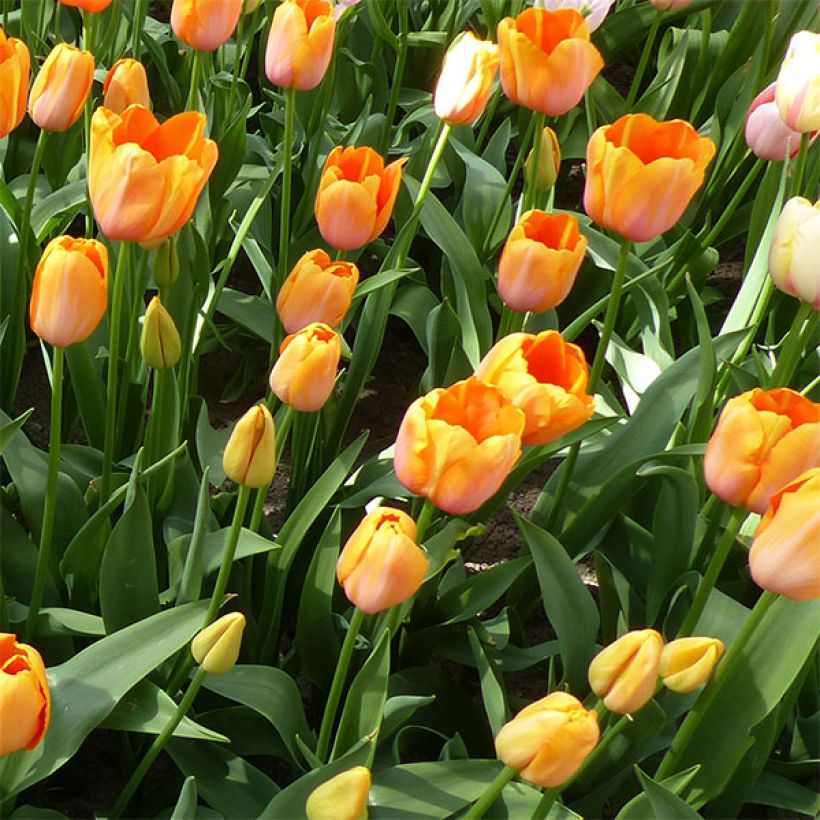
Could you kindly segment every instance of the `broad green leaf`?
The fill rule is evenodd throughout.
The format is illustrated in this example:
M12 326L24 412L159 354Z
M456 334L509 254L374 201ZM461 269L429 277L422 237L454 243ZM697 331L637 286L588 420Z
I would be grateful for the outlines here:
M34 408L31 408L12 421L3 424L0 428L0 454L1 456L6 446L11 440L15 433L25 424L29 417L34 412Z
M636 774L647 796L655 817L665 820L696 820L701 816L682 799L663 785L649 777L637 767L635 767Z
M196 778L192 775L185 778L179 797L171 815L169 820L190 820L196 813L198 794L197 796Z
M29 600L34 581L38 552L37 548L20 523L2 503L0 505L0 567L5 595L15 599L20 602ZM61 603L57 587L52 577L47 575L43 603L49 606Z
M384 741L394 734L417 710L434 702L436 696L399 696L387 698L384 709L384 717L379 737L380 741Z
M475 629L468 627L468 637L478 671L483 703L492 734L497 735L503 725L507 722L508 712L502 677L497 661L492 658L477 636Z
M770 772L763 772L758 781L753 787L749 799L750 803L770 806L810 817L817 817L820 812L820 796L812 789Z
M273 331L276 319L274 305L266 299L226 288L221 293L217 306L217 310L250 332L262 341L269 345L273 343Z
M666 796L676 797L686 788L696 774L699 767L694 767L686 771L659 781L651 780L636 765L634 769L645 789L625 804L617 816L618 820L657 820L666 816L665 814L658 814L654 804L650 798L650 789L654 788L652 794L657 802L665 798L659 795L659 789ZM644 786L648 779L652 785L649 790ZM673 813L670 817L676 817Z
M210 482L217 487L225 481L225 474L222 467L222 454L233 428L229 426L220 430L215 430L211 427L208 417L208 411L205 402L201 401L196 427L196 449L201 467L210 466Z

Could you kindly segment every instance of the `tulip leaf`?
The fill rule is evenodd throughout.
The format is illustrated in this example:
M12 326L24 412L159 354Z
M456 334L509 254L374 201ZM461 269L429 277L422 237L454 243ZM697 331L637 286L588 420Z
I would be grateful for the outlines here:
M191 775L185 778L184 782L177 801L170 816L170 820L188 820L196 816L198 797L195 777Z
M3 424L0 428L0 456L17 431L22 428L30 416L34 412L34 408L31 408L12 421Z
M635 771L647 797L653 813L653 817L669 820L697 820L701 816L680 797L661 783L654 780L647 775L636 766Z
M508 718L508 712L502 676L497 660L491 657L487 649L480 641L475 629L468 627L468 636L474 659L478 670L483 702L492 734L496 736Z
M768 771L764 771L752 789L749 800L750 803L778 808L790 812L815 817L820 813L820 796L813 790L781 776Z
M275 324L275 311L273 303L263 298L242 293L226 287L222 292L216 307L218 311L246 329L262 341L269 345L273 344L273 331Z
M201 467L210 466L210 480L213 486L217 487L225 481L225 475L222 464L222 455L228 439L232 431L230 426L220 430L214 430L209 423L207 406L203 400L200 406L196 427L196 449Z

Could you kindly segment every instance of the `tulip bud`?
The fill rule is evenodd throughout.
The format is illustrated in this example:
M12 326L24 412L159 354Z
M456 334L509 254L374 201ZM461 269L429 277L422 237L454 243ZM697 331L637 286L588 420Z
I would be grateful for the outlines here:
M194 638L191 644L191 652L196 661L210 674L217 675L227 674L233 668L238 658L244 629L246 623L244 615L239 612L233 612L223 616L199 632Z
M746 141L752 151L757 157L770 161L782 161L789 157L794 158L800 149L800 134L789 128L781 118L779 110L775 101L776 83L772 83L754 98L747 112L744 133Z
M793 35L776 81L776 100L781 117L788 127L795 131L802 133L820 130L820 34L809 31L800 31Z
M271 372L269 381L272 392L284 403L301 412L315 412L322 408L332 393L341 354L341 344L338 334L325 324L317 322L309 325L297 333L287 336L280 347L280 354Z
M7 38L4 32L0 27L0 78L2 78L2 96L0 96L0 140L19 126L25 116L30 72L30 53L24 42L14 37Z
M162 305L158 296L154 296L145 312L140 344L140 348L143 359L148 366L157 369L161 369L174 366L179 360L181 352L181 341L173 319L169 313Z
M213 51L226 42L234 32L242 10L243 0L177 0L173 0L171 11L171 26L178 39L195 49L202 51Z
M501 729L495 740L497 757L506 765L519 771L523 779L539 787L550 788L559 786L573 776L598 742L599 732L597 713L593 710L586 710L576 698L564 692L555 692L535 702L521 711Z
M655 690L663 644L662 636L652 628L629 632L601 651L591 662L588 672L589 681L592 689L603 701L607 709L618 714L630 714L637 711L651 699Z
M41 656L33 647L16 641L16 635L0 632L0 757L24 749L32 750L41 742L48 728L51 708L51 699L46 672Z
M130 105L137 104L150 109L150 97L146 72L144 66L137 60L126 58L116 61L109 71L104 82L104 106L115 113L120 115Z
M223 469L227 477L236 483L255 488L266 486L272 479L276 466L276 446L274 422L268 409L263 405L255 405L237 422L224 450L223 459Z
M677 12L682 10L689 6L694 0L651 0L652 5L660 12L669 11Z
M810 201L801 197L793 197L785 204L776 224L769 252L769 271L774 284L782 291L812 305L815 310L820 310L820 267L817 256L820 245L820 199L813 206Z
M370 770L363 766L357 766L331 778L313 790L306 803L305 809L307 820L367 820L368 814L367 809L368 795L371 783Z
M535 165L535 152L532 148L525 163L525 173L527 184L542 192L548 192L554 185L560 169L561 157L560 145L556 134L551 128L545 127L541 134L537 169Z
M65 43L59 43L50 53L43 64L32 87L29 99L29 110L31 118L41 129L59 132L67 131L81 115L92 86L95 64L93 55L87 51L82 51Z
M152 274L154 281L158 288L166 288L174 284L179 276L179 264L175 238L171 236L160 242L156 249Z
M675 640L665 646L661 654L659 673L666 687L678 693L687 693L705 684L711 675L716 664L724 652L724 645L718 638L688 637Z
M423 551L416 543L416 525L412 518L402 511L387 507L379 507L368 513L347 541L337 563L337 576L349 600L365 613L374 614L411 598L420 587L428 566L428 561Z

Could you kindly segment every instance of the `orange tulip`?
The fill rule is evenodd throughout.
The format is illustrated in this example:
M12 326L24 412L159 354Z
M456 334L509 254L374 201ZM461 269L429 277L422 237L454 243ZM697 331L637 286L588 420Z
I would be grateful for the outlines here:
M820 465L820 405L789 389L765 390L757 388L728 400L708 444L704 461L706 483L711 491L728 504L743 507L763 515L775 493L807 470Z
M687 637L672 641L665 646L661 654L659 673L665 686L671 690L680 693L688 693L707 682L724 651L724 644L719 639L704 637Z
M596 710L586 710L581 702L568 693L555 692L526 707L501 728L495 740L496 753L501 761L520 772L522 779L540 787L551 788L560 785L573 776L596 745L600 736Z
M0 140L20 125L25 115L30 71L30 56L28 48L21 40L11 37L7 38L0 27Z
M562 303L571 290L586 253L588 242L580 232L577 219L569 214L549 214L539 210L532 210L525 213L509 235L499 263L498 290L505 303L515 311L544 312Z
M24 749L32 750L40 743L48 728L50 718L51 700L45 667L38 651L29 645L17 642L14 634L0 633L0 757Z
M79 8L85 11L93 13L98 13L103 11L110 6L113 0L59 0L59 2L66 6Z
M339 335L326 324L316 322L285 338L280 348L280 354L271 372L269 381L272 392L283 402L301 412L315 412L322 408L332 393L341 354L341 345Z
M377 613L410 599L420 587L428 567L428 560L424 552L416 543L416 524L410 516L400 510L387 507L378 507L367 514L345 544L337 563L337 577L350 601L368 615Z
M218 151L216 143L204 137L206 121L203 113L187 112L173 116L160 125L150 111L140 106L131 106L120 116L105 108L97 108L91 122L89 193L95 215L102 231L108 238L140 242L152 246L179 230L189 219L216 163Z
M595 222L637 242L647 241L660 235L676 224L703 183L706 167L714 156L716 147L710 139L700 137L690 124L681 120L659 122L646 114L629 114L594 132L587 146L587 177L584 195L585 210Z
M255 405L246 412L236 424L226 444L223 456L223 469L227 477L236 483L255 488L263 487L270 483L276 468L276 436L273 418L265 405Z
M322 322L331 327L339 326L349 308L359 277L358 267L350 262L338 261L334 262L323 249L307 252L299 259L280 290L276 304L277 312L283 326L288 333L294 333L314 322Z
M122 114L131 104L136 104L150 109L150 97L146 72L144 67L139 61L129 58L125 58L116 61L107 74L104 84L104 106L116 114Z
M95 66L94 57L90 52L80 50L65 43L60 43L52 49L42 66L33 84L29 98L29 110L31 118L41 129L58 132L67 131L81 115L92 86Z
M332 57L336 23L332 4L326 0L284 0L275 11L267 43L265 59L265 74L272 84L304 91L315 88L324 77Z
M410 405L401 424L395 447L394 467L399 481L412 492L428 498L441 509L457 516L474 511L497 492L521 453L521 437L525 423L525 416L500 389L472 377L446 388L437 388Z
M363 246L381 234L391 216L401 180L402 168L408 158L402 158L385 167L383 158L370 147L337 147L331 151L324 165L315 204L315 214L322 237L333 247L339 250L351 250Z
M195 49L202 51L213 51L226 42L234 32L242 10L243 0L173 0L171 11L171 26L178 39Z
M498 47L492 42L478 40L469 30L461 36L445 56L443 67L434 94L434 107L437 117L452 125L463 125L473 123L484 112L491 92L499 61Z
M588 369L583 350L575 345L566 343L558 332L549 329L538 334L514 333L502 338L486 355L476 370L476 377L499 388L524 412L526 419L522 440L523 445L543 445L579 427L591 417L594 411L594 398L586 393Z
M30 307L30 322L32 330L41 338L56 347L65 347L84 340L95 330L105 312L107 304L108 252L104 244L92 239L75 239L69 236L59 236L50 242L43 253L35 272Z
M752 578L761 588L801 601L820 598L820 468L815 467L799 476L772 495L768 508L757 529L749 556L749 562Z
M497 33L500 50L500 66L502 86L507 97L517 104L550 116L560 116L578 104L604 64L602 57L590 40L590 30L583 16L575 9L565 8L554 11L538 8L529 8L515 18L504 18L498 25Z

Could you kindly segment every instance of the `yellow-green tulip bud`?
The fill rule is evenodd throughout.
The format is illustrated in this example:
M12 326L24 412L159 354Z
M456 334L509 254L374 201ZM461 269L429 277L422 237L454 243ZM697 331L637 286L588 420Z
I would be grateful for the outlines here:
M535 151L531 150L525 163L525 176L528 184L535 187L538 191L547 192L554 186L560 169L561 157L560 145L556 134L551 128L545 127L541 134L538 161L538 168L535 167Z
M238 657L246 621L243 614L239 612L233 612L223 616L199 632L194 638L191 644L191 651L194 658L208 674L219 675L226 674L235 666Z
M154 281L159 288L169 287L175 283L179 275L179 264L176 246L176 240L172 237L168 237L157 246L154 259L153 276Z
M661 653L659 672L665 686L675 692L684 693L690 692L707 682L724 651L724 645L719 639L704 637L688 637L675 640L666 645Z
M225 448L223 456L223 468L226 476L235 482L253 488L263 487L269 483L274 475L276 464L276 447L274 421L265 405L255 405L237 422Z
M310 794L305 807L308 820L367 820L368 814L367 805L371 779L370 771L365 766L357 766L333 777L318 787Z
M140 344L141 354L146 364L150 367L158 369L172 367L179 361L181 353L181 344L180 337L172 317L162 305L159 298L155 296L151 301L145 313Z

